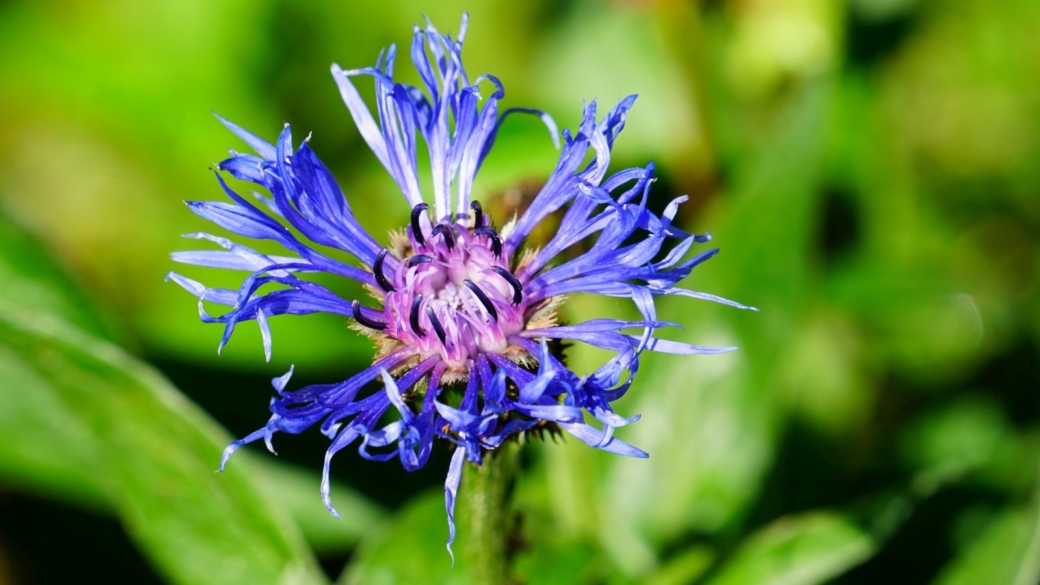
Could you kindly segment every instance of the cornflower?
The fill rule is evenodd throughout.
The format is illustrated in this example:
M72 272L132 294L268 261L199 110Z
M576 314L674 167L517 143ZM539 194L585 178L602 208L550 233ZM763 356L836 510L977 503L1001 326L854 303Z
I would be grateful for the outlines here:
M674 294L748 308L738 303L676 286L693 268L718 253L712 248L686 258L693 245L708 242L710 235L691 235L672 223L684 196L671 201L659 216L646 207L655 167L625 169L607 176L611 150L636 96L627 97L599 118L595 101L585 105L578 132L563 131L562 147L551 117L528 107L498 110L505 91L495 76L467 77L461 56L467 21L464 15L456 40L431 26L415 27L410 56L426 90L394 81L395 46L381 53L374 67L346 71L333 64L332 75L362 137L396 183L411 209L409 223L382 244L358 223L340 186L305 140L294 150L290 126L286 125L274 145L218 116L255 154L232 153L217 169L269 192L251 200L232 190L217 171L217 180L231 202L188 201L193 212L240 237L277 242L287 250L287 256L266 255L221 237L200 232L186 236L211 242L224 249L173 253L176 262L249 272L238 290L211 288L173 272L167 276L197 297L202 322L224 324L221 349L241 321L256 320L268 361L271 355L270 317L286 314L331 313L352 319L352 327L373 340L377 349L371 366L341 382L286 390L292 371L273 380L272 416L264 427L229 445L222 455L221 470L238 447L262 439L273 453L272 436L278 432L298 434L316 425L332 441L325 455L321 492L326 507L338 518L330 496L330 463L337 452L356 442L362 458L383 461L395 458L410 472L426 465L437 437L455 445L445 484L450 549L455 535L454 505L465 461L480 465L486 453L530 430L564 431L595 448L630 457L648 457L645 452L613 436L616 429L639 419L616 414L609 405L624 395L633 383L642 351L706 355L735 349L695 346L654 337L658 329L676 324L657 320L654 298ZM491 150L501 125L514 113L536 114L546 123L561 154L554 170L526 210L500 227L471 196L476 175ZM557 311L567 296L579 293L631 299L642 318L635 321L601 318L570 325L559 324ZM600 368L585 376L570 370L548 342L580 342L615 352ZM346 299L304 277L324 272L362 284L370 298ZM542 249L525 247L525 240L548 216L564 209L558 228ZM432 209L419 186L417 134L427 146L432 177ZM360 76L374 79L376 114L366 106L353 82ZM314 243L348 252L358 265L334 259L316 249ZM209 315L203 302L232 307L220 316ZM378 426L390 409L398 413L394 421ZM481 85L494 89L490 96L482 97ZM581 250L565 260L564 251Z

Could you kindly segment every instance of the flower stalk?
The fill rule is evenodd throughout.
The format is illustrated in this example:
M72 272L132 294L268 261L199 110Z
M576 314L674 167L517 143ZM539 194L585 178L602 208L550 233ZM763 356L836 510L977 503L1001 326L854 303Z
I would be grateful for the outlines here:
M515 513L511 504L511 495L518 468L517 453L518 445L512 441L485 457L482 465L466 464L464 471L465 478L460 497L467 527L464 551L466 567L472 582L493 585L510 583L510 544L515 527Z

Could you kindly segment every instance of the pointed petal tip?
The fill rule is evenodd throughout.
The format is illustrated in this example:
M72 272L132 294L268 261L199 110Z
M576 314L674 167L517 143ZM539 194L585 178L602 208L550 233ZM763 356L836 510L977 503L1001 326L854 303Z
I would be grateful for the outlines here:
M214 110L210 110L212 115L225 126L232 124L229 120L222 116Z
M278 456L278 454L274 447L270 437L265 437L264 442L265 442L265 446L270 453L275 456Z
M229 460L239 446L236 441L226 446L222 454L219 466L216 472L222 472L224 471Z
M648 453L637 447L630 445L627 446L631 448L625 452L621 453L619 452L618 454L629 457L639 459L647 459L651 456Z
M338 520L342 519L341 515L332 503L331 500L330 486L328 477L327 476L323 478L321 485L321 494L323 503L331 516Z
M291 378L294 372L294 364L291 364L289 370L281 376L276 377L271 380L272 387L280 394L283 392L285 387Z

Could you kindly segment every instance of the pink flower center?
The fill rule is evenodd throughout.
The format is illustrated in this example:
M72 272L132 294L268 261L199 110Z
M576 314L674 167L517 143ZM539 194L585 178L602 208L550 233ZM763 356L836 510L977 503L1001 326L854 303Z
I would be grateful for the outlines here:
M462 222L443 221L424 230L415 212L408 235L411 251L406 250L396 269L376 276L386 294L384 309L387 323L384 333L408 345L414 345L422 359L437 354L451 367L466 367L469 360L484 352L503 352L508 346L508 338L524 329L526 300L521 284L512 273L502 251L501 239L491 227L482 227L483 217L476 205L476 226L468 227Z

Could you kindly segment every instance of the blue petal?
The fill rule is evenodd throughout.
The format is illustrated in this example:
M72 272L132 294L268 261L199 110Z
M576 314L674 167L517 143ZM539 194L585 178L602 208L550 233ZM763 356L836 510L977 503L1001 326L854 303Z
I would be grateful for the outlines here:
M604 431L596 429L584 423L575 423L559 422L559 426L574 436L591 446L616 454L638 458L649 458L647 453L621 440L611 437L605 444L601 444L606 434Z
M345 72L337 64L333 64L330 69L339 89L342 97L360 133L377 158L385 167L389 168L386 144L379 129L374 120L367 106Z
M269 327L266 317L261 308L258 308L256 314L256 318L261 334L262 340L266 361L270 362L272 353L270 328Z
M292 365L289 370L286 374L272 379L272 385L275 390L280 394L283 392L285 387L289 381L294 371L294 365Z
M191 210L202 217L217 224L226 229L240 235L255 239L271 239L280 240L282 236L277 227L257 217L244 208L238 205L217 202L189 201L188 205Z
M445 483L445 501L448 520L449 532L449 536L447 542L447 549L452 559L452 564L454 564L454 556L451 546L454 540L456 532L454 520L454 509L458 489L461 479L463 464L465 460L466 453L466 449L461 447L456 449L451 461Z
M692 355L690 354L717 354L735 351L737 347L712 347L696 346L680 342L652 338L646 342L646 349L653 351L664 353ZM635 344L639 344L639 338L632 336L627 336L629 340Z
M240 127L219 115L214 112L214 116L231 131L244 141L261 156L269 160L273 159L275 155L275 148L269 143L260 138L254 134Z

